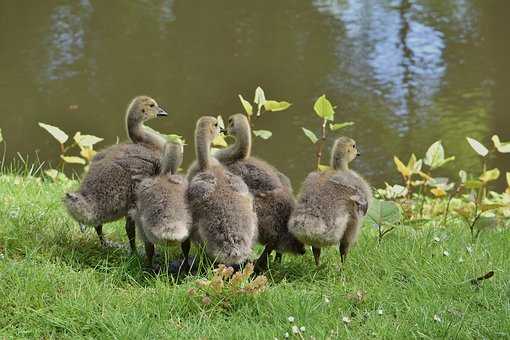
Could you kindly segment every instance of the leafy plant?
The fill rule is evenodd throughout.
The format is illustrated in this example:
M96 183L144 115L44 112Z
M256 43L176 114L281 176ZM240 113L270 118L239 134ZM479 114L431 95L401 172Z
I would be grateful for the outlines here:
M305 135L312 143L316 145L316 169L322 171L330 168L329 167L321 164L321 159L326 138L328 122L330 122L329 127L330 131L336 131L355 124L353 122L333 123L335 116L334 108L330 101L326 97L326 95L321 95L315 102L313 107L315 114L321 119L320 138L312 131L304 127L302 129Z
M393 202L375 199L374 198L367 214L367 219L372 222L374 226L378 231L378 240L380 244L384 236L396 228L396 227L400 222L402 218L401 210L397 204Z
M279 101L266 99L264 91L259 85L255 91L253 102L257 109L255 113L255 119L261 116L263 112L273 112L282 111L288 109L292 104L286 101ZM248 101L240 94L238 96L240 100L241 104L250 123L253 127L254 123L253 120L254 112L252 104ZM252 129L253 134L257 137L267 140L272 136L272 132L268 130L256 130Z
M234 300L241 297L257 295L266 289L268 281L266 276L262 275L251 278L255 268L252 263L248 263L242 271L234 272L234 269L220 264L217 269L213 269L213 274L211 279L200 279L195 282L195 288L188 289L188 295L194 299L199 301L201 305L210 306L208 305L230 308Z
M65 164L71 164L88 165L96 153L94 149L94 145L104 140L103 139L92 135L82 135L79 131L74 134L72 141L68 143L69 139L68 135L58 127L39 122L39 126L45 130L54 138L58 141L60 148L60 158L62 161L62 169ZM53 171L48 171L44 172L51 178L56 179L58 175ZM78 146L79 149L79 155L70 155L69 152Z

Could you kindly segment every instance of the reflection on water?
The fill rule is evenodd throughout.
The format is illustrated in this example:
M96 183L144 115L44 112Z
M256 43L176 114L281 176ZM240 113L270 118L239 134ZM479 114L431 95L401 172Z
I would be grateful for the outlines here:
M150 124L163 132L180 132L191 142L195 120L203 113L234 113L240 111L237 94L250 98L256 85L262 85L270 97L292 101L294 105L286 112L269 114L257 124L274 132L271 141L256 141L254 152L290 174L297 183L311 169L313 148L301 132L301 126L318 126L311 108L316 97L325 92L338 107L338 120L357 122L346 133L358 140L364 156L356 166L376 185L396 179L392 157L395 153L405 160L411 152L422 154L433 141L442 139L448 154L456 154L458 167L473 168L480 164L464 141L466 135L488 141L494 132L506 140L510 139L508 116L510 69L507 63L510 47L505 42L509 34L504 13L508 6L505 2L400 0L383 2L374 0L257 1L246 4L232 0L222 4L198 0L76 1L65 0L57 2L37 2L26 8L15 2L1 2L0 7L0 97L1 127L8 142L8 157L40 150L40 158L56 160L57 148L53 140L37 127L38 120L57 125L70 133L79 130L105 137L105 144L124 136L122 115L128 100L136 94L146 93L154 96L175 115ZM493 165L509 170L510 160L501 157L490 160ZM189 146L185 162L190 163L194 156Z
M48 66L44 69L45 77L49 80L59 80L72 77L81 71L74 64L83 56L85 44L85 34L86 22L92 11L92 7L89 1L82 0L78 3L58 6L54 8L51 18L51 31L48 43L48 49L49 59Z

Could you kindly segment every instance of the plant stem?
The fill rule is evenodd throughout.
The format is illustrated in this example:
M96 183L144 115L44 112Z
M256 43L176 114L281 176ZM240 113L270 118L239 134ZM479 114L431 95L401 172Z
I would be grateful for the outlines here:
M321 163L321 161L323 148L326 140L326 129L327 121L325 118L322 125L321 133L321 137L319 141L317 141L316 163L316 167L318 170Z

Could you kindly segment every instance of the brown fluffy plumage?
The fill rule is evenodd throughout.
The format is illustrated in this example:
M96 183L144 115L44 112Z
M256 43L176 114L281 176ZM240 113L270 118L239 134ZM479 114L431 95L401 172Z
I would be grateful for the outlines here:
M309 174L303 183L297 206L293 213L289 222L289 230L298 239L307 245L311 245L317 266L319 265L320 253L320 248L332 245L338 245L343 262L349 250L356 241L360 229L362 217L366 214L372 195L370 188L366 181L354 171L348 169L348 164L359 155L354 141L346 137L341 137L336 140L332 151L331 162L331 169L323 172L313 172Z
M126 229L132 251L136 251L134 222L127 215L134 202L133 190L134 186L133 176L149 177L159 172L159 160L165 141L158 135L143 127L143 122L158 116L167 116L166 112L160 108L153 98L145 96L140 96L133 99L128 107L126 115L126 129L131 142L112 146L99 152L92 160L89 169L82 181L78 191L67 193L64 199L64 203L71 216L82 225L94 225L103 246L107 243L102 236L102 224L126 217Z
M191 226L191 216L187 202L187 196L188 182L184 176L177 174L177 170L182 162L183 154L183 144L169 142L166 146L161 161L162 167L161 174L157 176L143 179L137 184L135 192L136 198L136 208L130 210L130 215L135 221L141 238L145 244L147 265L152 266L154 253L154 244L162 242L171 243L181 243L185 259L189 251L189 243L188 239Z
M212 141L219 132L218 122L215 118L206 116L198 120L195 132L195 143L198 171L190 180L188 192L188 198L193 218L193 240L204 243L207 254L218 263L223 263L229 265L240 264L248 260L257 236L257 219L253 209L253 198L246 185L241 178L232 174L210 156L210 145Z
M305 254L304 245L289 233L287 225L292 211L296 203L292 193L292 187L288 178L266 162L260 159L251 156L251 130L247 117L239 113L228 118L227 132L236 138L236 142L231 146L215 153L215 157L233 174L241 177L248 187L250 191L254 196L258 222L259 242L267 246L257 262L258 268L263 269L267 268L267 258L274 249L277 253L277 258L281 261L281 253L286 252L297 254Z

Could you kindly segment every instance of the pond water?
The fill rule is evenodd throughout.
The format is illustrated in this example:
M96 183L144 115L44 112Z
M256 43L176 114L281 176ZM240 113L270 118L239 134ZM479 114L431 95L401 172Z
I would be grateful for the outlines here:
M312 109L314 100L324 92L336 106L337 121L352 121L356 124L341 132L357 140L363 156L353 165L376 186L399 179L392 160L394 154L406 161L412 151L422 156L430 144L441 138L448 155L456 155L455 167L478 171L480 162L466 142L465 136L475 137L489 145L492 134L498 133L502 140L510 140L510 87L508 1L432 0L381 1L377 0L299 1L290 0L228 1L167 0L143 1L63 1L0 2L0 123L7 145L7 160L15 158L18 152L58 163L58 144L36 124L42 122L58 126L70 134L79 131L105 137L102 147L124 138L123 117L128 100L138 94L150 94L172 114L168 119L150 122L150 126L163 132L174 132L185 136L190 145L186 147L185 165L193 161L192 135L196 118L205 113L227 115L242 111L237 94L252 99L256 85L263 86L267 97L293 102L290 110L266 114L257 124L258 128L271 130L274 135L269 141L256 140L253 153L272 163L292 178L296 186L313 167L314 148L302 133L302 125L317 130L319 122ZM490 158L490 165L510 170L510 155ZM454 175L453 167L443 170ZM330 134L329 145L337 134Z

